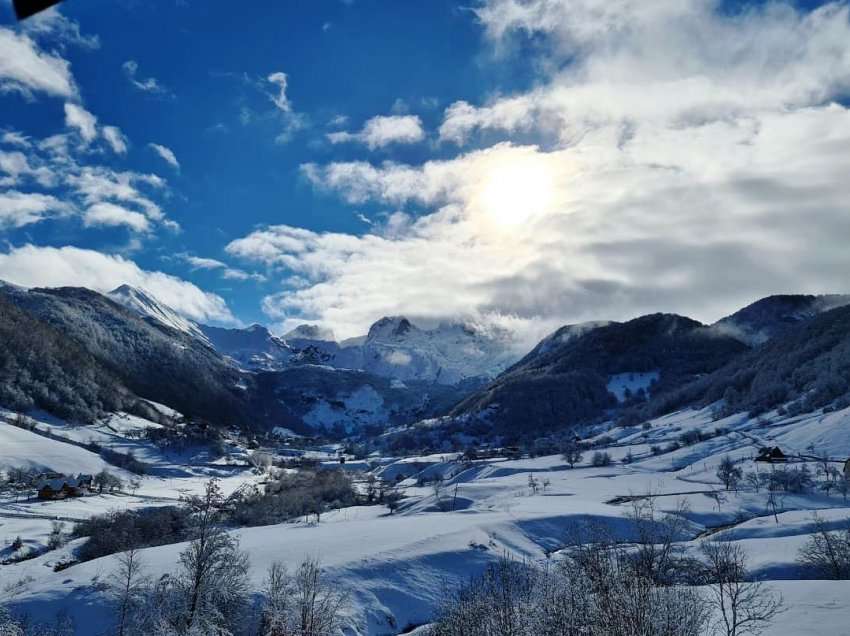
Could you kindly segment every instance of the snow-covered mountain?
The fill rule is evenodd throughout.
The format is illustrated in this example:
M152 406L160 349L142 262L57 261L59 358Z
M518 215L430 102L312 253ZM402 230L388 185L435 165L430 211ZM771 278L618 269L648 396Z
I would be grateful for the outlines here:
M385 317L374 323L365 336L336 342L331 331L312 325L301 325L280 337L275 337L264 327L256 324L246 329L228 329L200 326L205 338L221 353L246 370L277 371L304 364L318 364L339 369L364 371L374 375L399 381L421 381L447 385L456 385L472 379L488 379L494 377L516 359L510 334L505 331L483 329L460 323L442 324L433 329L422 329L404 317Z
M207 342L207 338L199 325L158 300L151 294L140 288L124 284L109 292L107 296L116 302L146 318L152 318L167 326Z
M200 325L200 330L209 343L222 355L228 358L241 368L248 370L257 370L270 371L279 370L290 365L294 352L284 341L274 336L264 327L255 323L246 329L226 328L204 325Z
M421 380L450 385L474 378L493 378L516 359L510 334L503 330L486 330L462 323L444 323L433 329L421 329L403 316L383 318L373 324L360 348L361 361L360 368L375 374L400 380ZM353 349L349 346L343 352Z

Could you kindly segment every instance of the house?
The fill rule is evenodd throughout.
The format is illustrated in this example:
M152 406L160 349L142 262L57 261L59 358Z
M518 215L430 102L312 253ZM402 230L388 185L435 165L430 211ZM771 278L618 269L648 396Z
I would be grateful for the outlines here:
M755 459L756 462L777 463L783 463L787 462L787 457L778 446L772 448L766 447L760 449L759 453Z
M90 492L92 486L93 476L86 474L80 474L76 477L69 477L61 476L41 480L36 486L39 499L48 500L52 500L63 499L67 497L77 497L82 496Z

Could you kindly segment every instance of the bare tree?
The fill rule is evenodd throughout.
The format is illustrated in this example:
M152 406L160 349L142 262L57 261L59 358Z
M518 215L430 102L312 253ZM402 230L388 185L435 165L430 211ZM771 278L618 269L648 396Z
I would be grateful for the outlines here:
M192 511L195 522L196 537L180 555L182 572L178 580L185 599L185 609L180 621L182 630L190 631L194 628L199 629L204 633L217 633L222 626L232 623L242 609L246 600L248 563L247 555L239 550L237 541L220 526L220 514L226 502L217 481L213 479L207 483L203 495L190 497L185 501Z
M319 563L314 558L303 561L293 576L293 595L296 631L294 633L300 636L320 636L333 633L339 628L342 612L348 604L347 594L324 580Z
M701 550L706 560L705 574L710 603L716 609L717 623L715 627L728 636L758 635L764 631L772 620L782 610L782 597L760 582L751 580L746 565L746 554L741 547L733 543L713 540L703 542Z
M147 591L147 582L142 573L143 568L140 551L136 548L131 548L117 555L117 569L111 573L108 581L109 591L117 608L116 629L117 636L123 636L127 633L131 618L136 610L143 602L144 595Z
M749 487L756 493L760 493L760 488L762 484L762 479L759 473L755 472L747 472L744 477L744 483Z
M294 633L292 624L294 615L293 586L292 578L283 564L276 562L269 567L267 574L263 591L265 598L260 621L260 636L290 636Z
M392 515L399 507L404 497L404 493L397 488L393 487L388 487L383 493L383 501L390 511Z
M582 461L583 455L581 446L573 440L567 443L564 447L562 453L562 459L568 464L571 469L578 463Z
M737 466L730 456L727 455L722 458L716 471L716 475L723 484L726 490L736 490L742 478L742 472L741 468Z
M656 511L655 498L651 492L644 497L635 499L631 503L631 508L626 513L626 518L632 522L635 535L636 548L630 557L638 574L657 584L671 584L678 579L678 566L682 558L682 548L677 542L687 534L688 521L686 517L688 510L687 502L683 500L677 502L675 512L663 514ZM594 534L600 534L597 529Z
M798 561L812 570L817 576L837 580L843 580L850 579L850 526L841 531L830 531L828 526L822 518L815 514L813 520L815 527L815 531L801 549L798 555Z

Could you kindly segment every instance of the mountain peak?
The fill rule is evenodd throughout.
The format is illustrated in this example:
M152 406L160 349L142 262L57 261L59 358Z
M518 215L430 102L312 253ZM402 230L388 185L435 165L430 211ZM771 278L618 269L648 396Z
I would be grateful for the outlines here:
M195 322L186 318L167 305L161 302L145 290L125 283L105 294L112 300L145 318L152 319L171 328L188 334L207 342L206 337Z
M371 340L383 337L395 338L403 336L410 332L418 329L405 316L385 316L373 324L370 328L368 334L367 339Z
M285 340L314 340L331 342L335 341L335 334L329 329L323 328L318 325L305 323L298 326L281 336Z

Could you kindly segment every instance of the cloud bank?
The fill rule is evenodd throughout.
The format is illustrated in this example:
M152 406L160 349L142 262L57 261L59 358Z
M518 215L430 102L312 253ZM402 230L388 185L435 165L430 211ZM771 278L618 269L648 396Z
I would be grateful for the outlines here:
M477 5L475 13L494 56L534 53L539 76L532 90L473 103L456 102L447 108L438 132L444 147L457 149L453 158L419 164L348 162L303 165L302 174L317 190L356 205L371 203L394 211L393 221L369 227L366 234L320 233L282 225L259 228L227 246L231 255L279 269L285 287L264 299L266 313L287 325L310 318L346 336L361 333L376 316L399 313L432 318L476 316L512 325L531 338L559 324L594 319L621 319L652 311L676 311L709 321L770 292L846 292L850 253L844 243L850 232L850 112L839 100L850 92L850 28L847 3L837 1L808 12L780 3L750 6L732 14L710 0L639 2L632 0L488 0ZM463 149L474 140L478 149Z
M119 256L68 246L59 248L25 245L0 254L0 270L4 281L26 287L43 286L47 287L70 286L83 286L101 292L108 292L123 284L144 288L159 300L188 318L199 321L210 321L232 324L237 322L221 297L201 290L193 284L162 272L152 272L141 269L132 261Z

